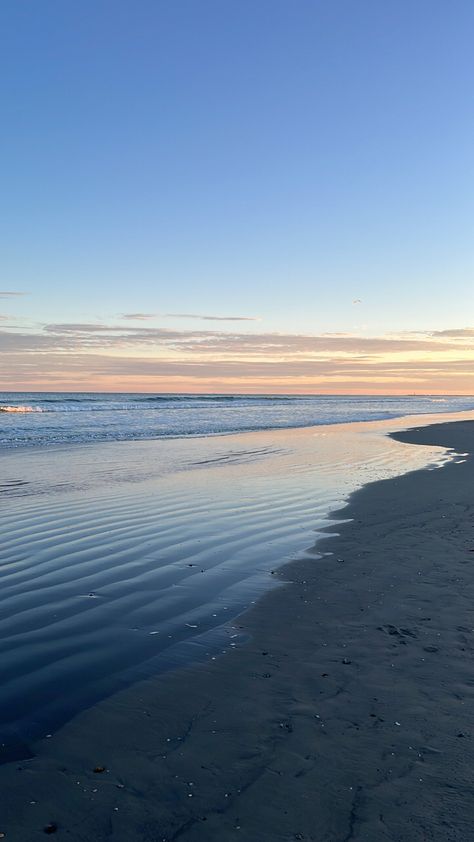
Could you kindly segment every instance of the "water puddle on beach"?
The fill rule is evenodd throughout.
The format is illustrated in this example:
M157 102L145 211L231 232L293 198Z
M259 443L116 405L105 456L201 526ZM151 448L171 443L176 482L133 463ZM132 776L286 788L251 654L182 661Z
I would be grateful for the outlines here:
M450 457L443 448L404 445L386 437L386 432L450 420L474 419L474 412L446 416L423 416L384 421L179 440L116 443L35 450L26 448L2 453L0 579L1 680L0 701L0 741L13 748L52 731L78 711L134 681L191 659L208 659L239 644L236 616L277 582L271 571L313 547L319 530L330 525L330 512L340 508L351 492L363 484L430 465L437 468Z

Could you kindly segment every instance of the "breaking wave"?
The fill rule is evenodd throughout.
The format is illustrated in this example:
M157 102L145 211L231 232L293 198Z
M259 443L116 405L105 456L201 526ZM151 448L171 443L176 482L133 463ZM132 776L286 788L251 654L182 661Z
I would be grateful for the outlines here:
M43 409L39 407L28 406L24 406L0 405L0 412L13 413L30 413L43 412Z

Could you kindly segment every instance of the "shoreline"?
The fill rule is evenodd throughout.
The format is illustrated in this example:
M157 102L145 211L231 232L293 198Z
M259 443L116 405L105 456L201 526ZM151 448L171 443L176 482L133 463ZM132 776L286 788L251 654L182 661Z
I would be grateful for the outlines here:
M275 573L286 586L268 592L236 622L251 641L219 659L140 683L80 714L53 737L38 744L40 751L32 761L0 767L0 781L5 800L0 829L12 840L44 838L43 827L55 821L60 839L167 840L307 840L338 842L349 840L466 840L472 818L469 802L471 747L469 716L471 633L469 616L474 590L468 574L474 543L468 520L473 469L472 456L464 462L450 462L438 471L420 470L367 485L352 494L347 505L331 516L340 522L338 537L329 534L317 543L314 554L290 562ZM399 441L473 451L474 422L442 422L391 436Z
M320 531L332 523L331 512L341 507L351 491L374 480L430 465L441 465L448 457L444 448L407 448L384 435L396 422L336 425L270 434L242 434L223 441L214 439L175 446L171 442L97 449L50 458L44 451L3 461L0 566L0 659L2 663L2 689L0 695L0 763L21 757L20 744L28 757L28 744L59 728L75 715L128 686L190 661L205 661L238 644L240 639L228 624L279 582L273 572L306 551ZM411 423L427 424L426 416L411 417Z

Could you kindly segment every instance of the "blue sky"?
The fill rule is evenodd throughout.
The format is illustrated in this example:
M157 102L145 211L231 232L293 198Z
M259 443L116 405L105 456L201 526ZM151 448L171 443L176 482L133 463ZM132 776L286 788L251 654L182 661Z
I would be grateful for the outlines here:
M28 294L0 301L7 332L40 331L49 323L120 324L123 314L150 313L152 326L186 331L208 323L166 315L172 313L258 317L259 322L238 323L243 332L303 334L348 333L364 336L468 327L473 304L474 126L472 35L474 31L474 4L465 0L385 0L296 0L168 0L5 1L1 6L0 95L2 110L1 289ZM236 330L231 321L219 323L222 330Z

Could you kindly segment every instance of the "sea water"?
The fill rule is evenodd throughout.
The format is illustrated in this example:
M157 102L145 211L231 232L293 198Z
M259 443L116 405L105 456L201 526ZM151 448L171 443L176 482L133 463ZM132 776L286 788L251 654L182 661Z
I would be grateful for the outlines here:
M215 435L257 430L291 428L361 421L389 419L412 414L464 411L474 409L474 397L462 396L397 396L241 395L146 394L112 393L38 393L0 392L0 446L7 447L128 440Z

